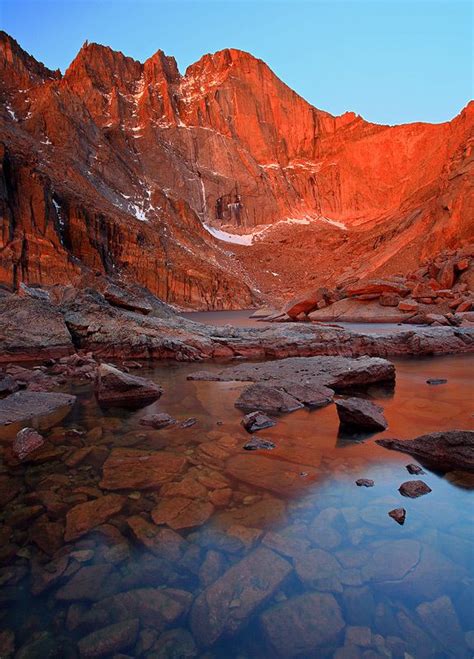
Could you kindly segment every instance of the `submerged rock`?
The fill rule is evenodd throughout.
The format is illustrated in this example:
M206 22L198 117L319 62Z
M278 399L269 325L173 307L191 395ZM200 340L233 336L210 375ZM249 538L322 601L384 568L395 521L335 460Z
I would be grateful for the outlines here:
M191 499L184 497L174 497L160 500L158 504L151 512L151 516L155 524L166 524L171 528L176 530L196 527L201 525L208 520L214 511L214 507L210 502Z
M385 430L388 424L383 414L383 408L367 400L359 398L336 399L336 405L341 427L345 429L361 429L371 431L376 431Z
M103 523L113 515L121 511L127 501L124 497L116 494L109 494L99 498L79 504L71 509L67 514L66 519L65 541L68 542L76 539Z
M316 651L321 646L326 646L336 640L345 623L342 617L341 610L333 595L326 593L307 593L288 600L263 612L259 619L266 639L271 649L272 654L280 657L317 656Z
M135 643L137 639L139 627L139 622L138 617L130 620L116 623L105 627L96 631L81 639L78 644L79 653L81 658L93 658L106 657L131 648Z
M14 453L20 461L24 460L29 455L44 445L45 442L43 437L36 431L32 428L27 427L19 431L13 443L12 449Z
M460 469L474 471L474 431L462 430L452 430L432 433L420 436L412 440L385 439L375 440L378 444L386 448L411 454L423 463L437 469L448 471L454 469Z
M432 490L427 484L420 480L414 481L409 481L402 483L399 489L400 493L404 496L411 498L417 498L426 494L430 493Z
M242 418L241 423L248 433L253 433L263 429L271 427L275 425L276 421L272 419L262 412L260 411L256 411L246 415Z
M125 373L114 367L109 364L101 364L98 369L95 390L96 396L100 404L105 405L146 405L156 400L161 396L163 392L161 387L153 382L144 378Z
M133 489L158 489L162 484L172 480L183 472L188 460L185 456L169 451L158 451L153 453L136 449L115 448L110 454L103 466L103 474L100 484L102 488L110 490Z
M212 645L224 634L233 634L246 623L254 611L272 596L292 570L290 563L274 552L264 546L254 550L239 562L233 566L198 596L192 606L190 621L192 633L199 645L206 647Z

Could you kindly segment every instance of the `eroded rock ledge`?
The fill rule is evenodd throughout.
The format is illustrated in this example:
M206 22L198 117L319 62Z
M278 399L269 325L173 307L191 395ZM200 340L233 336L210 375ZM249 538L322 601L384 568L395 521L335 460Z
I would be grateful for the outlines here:
M174 359L182 361L195 361L219 358L281 358L297 356L336 355L355 357L364 355L381 357L410 355L419 356L474 352L474 328L439 327L433 328L412 328L387 334L363 334L331 327L308 325L282 325L260 328L210 327L184 319L177 315L143 314L114 307L99 293L91 291L75 291L55 304L49 299L36 299L7 295L1 296L0 319L0 362L56 357L80 350L93 352L95 357L104 358L116 357L150 359Z

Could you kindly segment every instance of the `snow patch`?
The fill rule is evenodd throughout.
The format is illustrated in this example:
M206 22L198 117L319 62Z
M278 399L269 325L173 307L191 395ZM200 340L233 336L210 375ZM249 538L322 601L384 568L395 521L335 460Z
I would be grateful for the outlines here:
M213 236L219 240L229 243L243 245L248 246L252 245L254 236L257 234L255 233L243 234L244 235L236 234L232 234L215 228L205 223L203 223L204 228Z
M7 104L6 102L5 107L8 113L13 120L17 122L18 120L14 111L8 102Z

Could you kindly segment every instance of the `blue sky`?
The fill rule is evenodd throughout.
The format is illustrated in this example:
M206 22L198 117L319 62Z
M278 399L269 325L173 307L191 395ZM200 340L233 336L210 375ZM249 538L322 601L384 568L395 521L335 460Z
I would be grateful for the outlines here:
M228 47L244 49L266 61L279 77L314 105L337 115L351 109L371 121L390 124L417 121L439 122L452 119L473 96L473 2L464 0L305 0L0 0L0 26L18 40L21 46L51 68L65 69L86 39L104 44L142 61L160 48L177 59L181 71L204 54Z

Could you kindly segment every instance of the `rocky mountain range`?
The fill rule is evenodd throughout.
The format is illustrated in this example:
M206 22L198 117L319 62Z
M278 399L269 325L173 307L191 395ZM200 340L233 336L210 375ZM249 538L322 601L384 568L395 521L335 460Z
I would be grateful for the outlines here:
M23 50L13 38L0 33L0 230L0 285L15 290L22 284L47 286L58 283L101 290L111 281L146 288L162 300L183 308L219 309L245 308L270 298L285 301L303 288L344 284L364 278L408 273L446 248L458 249L472 240L474 232L474 102L451 121L441 124L375 125L350 112L337 117L315 108L284 84L265 63L244 52L229 49L205 56L181 74L174 59L159 51L143 64L100 44L85 44L64 74L48 69Z

